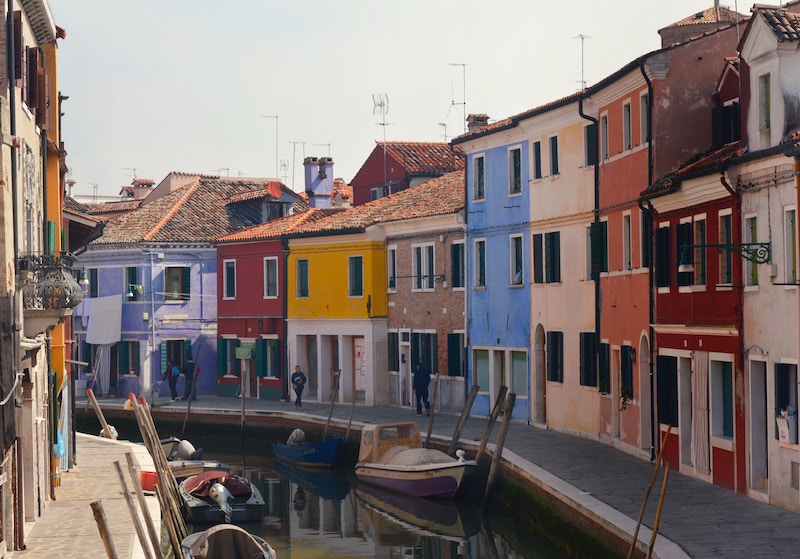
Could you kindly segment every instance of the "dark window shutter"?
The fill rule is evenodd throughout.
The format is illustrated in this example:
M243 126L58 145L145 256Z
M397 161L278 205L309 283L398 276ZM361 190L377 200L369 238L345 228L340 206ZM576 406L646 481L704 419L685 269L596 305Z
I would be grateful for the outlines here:
M533 234L533 275L534 283L539 284L544 283L544 269L543 238L543 234Z
M563 333L556 331L547 332L547 346L546 353L547 367L547 377L549 381L559 382L563 382Z
M657 403L658 407L657 414L659 423L671 425L678 428L678 393L677 370L677 358L666 356L657 356L657 388L658 392Z
M399 350L398 333L389 332L388 335L388 371L399 371Z
M228 340L219 338L217 341L217 376L222 376L228 373L227 368L227 358Z
M724 122L724 117L725 107L712 107L712 145L716 146L720 146L727 143L726 138Z
M234 352L234 360L233 358L234 365L234 369L236 374L239 375L241 371L241 360L235 357L235 349ZM240 347L241 343L240 339L236 339L235 341L234 339L234 347L236 348Z
M597 353L595 332L582 332L579 339L580 345L580 384L584 386L597 386L596 364L597 362L596 357Z
M585 128L586 140L586 165L591 166L596 165L598 161L598 127L596 123L593 123Z
M653 232L652 227L652 216L650 212L646 211L641 213L642 225L642 233L641 246L640 248L642 256L642 266L649 267L651 263L652 251L652 236Z
M117 356L118 358L118 370L120 374L126 374L130 373L130 367L129 344L127 341L120 341L118 344Z
M183 272L181 276L181 298L185 300L189 300L191 291L191 267L184 267Z
M84 341L81 341L81 359L89 364L85 368L85 373L91 373L93 369L93 365L91 351L91 345Z
M601 343L599 346L598 358L599 356L599 391L604 394L610 393L610 348L608 343Z
M169 374L169 371L167 371L168 355L167 341L163 339L160 345L161 353L161 371L165 374Z
M608 271L607 234L607 222L593 222L590 227L591 249L591 272L593 276L602 272Z
M271 369L268 374L276 378L281 377L281 369L280 365L281 361L280 344L278 339L267 340L271 353L270 352L271 360Z
M552 232L545 235L545 251L546 255L545 262L546 262L545 269L547 283L557 283L561 281L560 272L560 232Z
M189 339L185 339L184 342L183 360L192 359L193 355L192 350L192 341ZM181 367L183 364L181 362Z
M670 283L671 270L670 263L670 231L669 227L661 227L655 230L655 247L656 251L655 258L655 267L656 285L659 287L668 287Z
M693 278L693 272L679 272L677 269L680 265L685 245L692 245L692 223L682 223L676 226L676 260L675 264L676 269L678 286L687 286L692 284ZM691 249L687 251L690 259L693 253Z
M14 68L15 78L18 79L22 78L23 68L23 54L25 50L23 38L22 13L21 11L14 11L14 18Z
M38 105L39 93L39 53L38 48L32 47L27 48L27 97L25 101L31 109L35 109Z
M267 339L255 339L255 362L256 376L261 377L266 377L268 372L267 351Z
M462 376L461 365L462 346L460 334L448 333L447 336L447 343L448 375L451 376Z
M632 350L631 346L622 345L620 354L621 362L621 393L622 397L629 400L633 398L633 363Z

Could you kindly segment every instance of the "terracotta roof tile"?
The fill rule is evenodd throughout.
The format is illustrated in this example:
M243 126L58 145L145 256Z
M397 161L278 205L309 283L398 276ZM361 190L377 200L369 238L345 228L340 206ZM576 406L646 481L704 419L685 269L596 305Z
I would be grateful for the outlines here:
M451 147L447 142L405 142L396 141L392 142L377 142L378 148L386 147L387 154L404 165L407 174L414 175L426 175L446 173L464 168L464 157L461 149Z
M124 213L134 210L141 205L141 200L124 200L119 201L85 204L86 212L91 215L105 214Z
M251 214L239 211L228 203L232 197L249 192L262 191L269 186L270 179L227 178L200 176L197 180L110 222L101 237L94 244L134 243L143 241L156 242L211 242L222 234L228 234L256 224Z
M88 206L79 202L75 199L67 195L64 199L64 208L75 212L84 213L88 213Z
M681 27L695 25L702 25L712 23L735 23L737 20L737 12L725 7L710 7L672 24L666 27Z
M261 224L233 233L221 236L217 240L224 243L233 242L265 240L294 234L304 231L309 225L326 218L338 212L344 212L345 208L312 208L307 210Z
M772 30L779 42L795 42L800 41L800 15L795 13L791 13L782 7L755 4L750 10L755 14L760 14Z

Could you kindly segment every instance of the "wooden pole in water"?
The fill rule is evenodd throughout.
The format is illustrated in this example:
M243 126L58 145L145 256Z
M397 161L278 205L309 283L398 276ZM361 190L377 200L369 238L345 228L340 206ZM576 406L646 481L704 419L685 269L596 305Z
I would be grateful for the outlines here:
M348 423L347 432L346 430L345 440L349 442L349 436L353 419L354 412L356 401L356 397L354 392L353 397L353 399L351 405L350 415Z
M489 499L502 455L505 440L510 423L515 402L516 394L512 392L507 395L503 411L503 421L499 432L496 446L491 465L488 478L484 498L483 511L484 513L488 510Z
M155 528L152 517L150 514L140 482L137 476L137 471L134 465L132 452L126 452L126 458L129 474L133 481L133 485L137 498L148 532L150 540L156 555L157 559L164 559L160 544L159 536Z
M658 531L663 504L669 476L670 466L668 462L665 466L665 470L660 497L654 524L648 549L647 559L651 559L653 548Z
M430 441L434 420L435 410L435 406L436 402L439 383L439 375L437 372L434 376L434 380L433 391L431 400L430 404L431 408L429 414L429 420L427 432L424 447L429 448Z
M478 449L475 460L479 463L485 450L490 435L497 418L500 412L503 408L504 402L506 398L506 394L508 389L506 386L501 386L499 392L495 405L491 413L483 436Z
M650 493L656 481L660 466L662 455L671 431L671 426L669 424L662 440L660 448L656 458L654 471L646 491L642 504L639 517L635 528L628 554L626 559L632 559L638 537L639 530L642 523Z
M105 419L101 409L91 388L87 388L86 393L93 408L100 422L103 429L104 436L109 439L114 439L112 432L108 424Z
M459 441L466 424L470 411L479 390L479 385L473 385L468 396L467 401L463 410L447 452L449 455L453 455L456 450Z
M331 404L327 420L325 426L322 439L325 440L326 438L328 429L331 421L334 408L335 402L337 398L339 389L339 376L342 371L336 371L334 374L334 389L331 400Z
M114 465L117 471L121 486L122 486L123 496L128 507L134 526L134 528L146 559L152 559L153 555L150 550L150 546L145 534L141 521L136 509L136 505L132 498L129 490L119 461L114 461Z
M118 559L118 557L111 537L106 518L101 501L95 501L90 503L98 529L106 551L108 559Z
M178 531L171 514L166 514L163 519L168 533L175 557L181 557L181 551L180 547L181 541L178 535ZM169 505L167 502L166 496L162 491L160 485L155 486L157 496L162 509L163 510L169 510Z

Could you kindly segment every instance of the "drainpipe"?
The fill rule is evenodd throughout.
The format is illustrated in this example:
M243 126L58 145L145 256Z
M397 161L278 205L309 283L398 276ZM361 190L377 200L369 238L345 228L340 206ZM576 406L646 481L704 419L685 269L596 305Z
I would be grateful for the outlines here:
M639 207L649 215L651 227L649 242L650 242L650 255L648 265L648 273L649 295L648 300L650 352L649 360L650 408L651 441L650 450L650 461L656 460L656 446L658 438L658 427L656 419L654 390L655 386L655 333L653 325L655 321L655 300L654 269L655 254L654 239L655 211L652 205L648 202L647 208L644 207L640 198L638 202ZM647 130L648 136L648 186L653 183L654 170L653 141L653 108L654 88L642 62L639 67L642 75L647 84L648 94Z
M57 395L55 389L55 383L56 375L52 368L52 341L51 332L54 326L51 326L46 329L45 339L46 345L46 365L47 369L46 376L49 388L49 425L48 432L49 482L50 497L52 501L56 501L55 488L55 478L56 474L55 461L53 450L54 441L56 441L57 423L58 419L56 412Z
M579 115L583 118L593 123L595 127L595 146L598 151L595 155L594 174L593 182L594 182L593 222L596 223L600 221L600 216L599 169L600 165L599 154L599 120L584 113L583 106L583 101L584 97L582 93L578 100ZM594 298L595 302L594 309L595 335L595 368L599 368L600 358L601 322L601 301L600 272L592 273L592 277L594 285Z
M285 368L286 373L282 375L283 378L281 383L282 397L285 401L290 402L288 383L289 385L290 367L288 337L288 302L287 289L284 289L284 294L282 304L283 307L282 318L283 323L281 340L282 350L284 357ZM281 246L284 258L282 278L284 286L288 286L288 274L289 252L288 240L285 238L281 238ZM355 392L352 397L355 398Z
M48 207L48 192L47 169L47 134L45 130L41 128L40 135L40 149L42 161L42 181L43 203L43 232L45 236L43 244L45 249L43 252L48 253L54 252L55 246L51 249L49 245L49 230ZM44 49L37 47L41 60L40 64L42 68L46 68L46 55Z

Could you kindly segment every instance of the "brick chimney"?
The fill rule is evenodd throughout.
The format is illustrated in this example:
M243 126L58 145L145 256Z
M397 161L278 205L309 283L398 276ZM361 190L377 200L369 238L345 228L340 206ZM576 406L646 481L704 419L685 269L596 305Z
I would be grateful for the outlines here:
M469 114L467 118L468 132L473 132L484 128L488 125L489 117L487 114L484 114Z
M330 207L330 200L334 185L333 166L333 159L329 157L318 158L309 156L304 159L305 181L305 190L308 198L309 206L313 208L325 208Z

